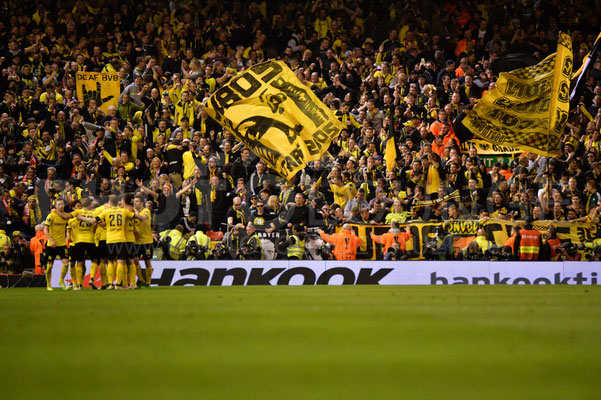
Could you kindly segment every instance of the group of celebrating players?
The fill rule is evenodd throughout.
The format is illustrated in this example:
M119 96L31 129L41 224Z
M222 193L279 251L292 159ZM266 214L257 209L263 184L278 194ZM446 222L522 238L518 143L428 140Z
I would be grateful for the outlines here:
M132 289L149 286L152 275L153 239L151 225L151 212L143 197L127 193L121 200L117 195L111 195L107 204L99 205L88 197L77 203L71 212L65 212L65 200L61 198L56 199L55 206L46 219L44 226L44 231L48 239L45 252L47 264L45 274L47 285L47 290L52 291L51 279L54 260L62 259L62 266L59 284L63 289L81 290L85 274L85 260L91 260L91 266L89 284L93 289ZM71 285L67 286L64 281L70 264ZM93 280L100 269L101 286L96 285ZM139 260L144 260L146 270L143 275Z

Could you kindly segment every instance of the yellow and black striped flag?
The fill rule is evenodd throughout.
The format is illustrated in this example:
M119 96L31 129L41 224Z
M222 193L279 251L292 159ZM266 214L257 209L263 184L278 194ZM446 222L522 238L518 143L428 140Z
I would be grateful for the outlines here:
M536 65L501 74L496 84L496 88L486 93L462 123L474 134L494 144L514 147L542 155L557 156L560 138L568 118L570 81L573 63L571 37L560 31L556 53L550 55Z

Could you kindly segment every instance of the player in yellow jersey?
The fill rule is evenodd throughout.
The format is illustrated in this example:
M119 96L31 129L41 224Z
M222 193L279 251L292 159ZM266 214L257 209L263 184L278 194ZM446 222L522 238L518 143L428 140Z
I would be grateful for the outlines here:
M66 244L66 228L70 215L64 212L65 201L61 198L55 199L55 209L48 215L44 224L44 232L48 240L46 247L46 253L47 265L45 274L47 285L47 290L52 291L51 281L53 261L59 257L62 261L61 277L59 283L65 291L67 288L64 282L64 277L66 276L68 265L68 258Z
M127 252L125 230L126 226L135 215L132 211L118 206L119 200L116 195L109 196L109 208L101 212L95 219L99 222L104 222L106 229L106 241L109 260L117 260L117 267L116 271L118 287L123 288L124 276L126 267ZM109 281L109 285L106 289L114 289L113 283Z
M77 219L72 217L68 220L66 232L67 236L66 241L67 252L69 259L69 269L72 283L67 286L68 289L78 290L76 268L77 263L74 255L75 247L75 243L77 243L77 231L74 230L74 226L77 225L78 221ZM74 209L81 208L81 203L78 201L73 204Z
M95 253L92 258L89 284L94 289L98 289L94 282L97 270L99 267L102 283L102 288L104 289L108 288L108 284L114 282L116 266L112 268L107 268L108 260L108 252L106 244L106 228L101 224L96 224L95 236L96 242ZM100 215L100 213L109 208L109 203L96 207L94 210L94 217Z
M145 286L150 286L153 268L152 267L151 262L153 255L153 240L151 224L152 215L150 210L144 207L145 202L143 196L136 196L134 199L134 212L136 215L135 225L137 234L136 239L136 253L135 262L137 270L140 270L141 275L141 268L139 263L140 259L143 259L145 264Z
M133 289L137 289L136 280L136 272L137 272L134 260L135 254L135 231L134 220L132 217L125 226L126 250L127 257L126 260L126 270L125 279L126 283L129 283L129 288ZM133 196L130 192L123 197L122 207L130 211L134 211L131 205ZM139 275L142 286L144 284L140 271Z
M83 198L81 202L81 207L77 207L71 214L75 221L72 226L72 231L75 235L75 244L70 251L72 259L76 261L76 271L77 283L74 289L81 289L83 282L85 267L85 261L94 257L96 248L94 235L95 213L91 208L91 200L88 198ZM93 277L90 277L92 287L96 288L93 282ZM86 219L77 219L78 215ZM97 272L94 269L94 274Z

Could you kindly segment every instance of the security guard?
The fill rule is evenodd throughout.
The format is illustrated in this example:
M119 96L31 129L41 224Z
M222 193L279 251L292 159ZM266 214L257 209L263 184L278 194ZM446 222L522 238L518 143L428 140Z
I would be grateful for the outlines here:
M208 258L210 254L210 239L202 230L202 224L197 224L195 232L188 240L185 246L188 246L194 242L199 246L207 248L204 252L204 259Z
M357 249L362 245L362 241L352 230L350 224L343 224L341 232L332 235L326 234L323 230L319 230L320 237L325 241L335 245L333 252L336 260L355 260Z
M247 236L245 237L243 247L243 258L247 260L252 260L263 259L262 246L261 241L256 232L256 230L253 224L249 222L246 227L246 232Z
M175 229L167 230L160 233L160 241L165 243L163 249L168 248L167 254L164 254L164 257L169 260L179 260L185 249L186 241L183 235L184 229L182 225L177 225Z
M533 222L533 217L528 217L524 229L520 230L515 242L514 247L519 250L519 261L534 261L538 260L540 250L542 246L541 233L534 229L532 224Z
M293 228L293 233L286 242L287 246L287 258L290 259L302 260L306 258L305 247L305 234L302 228L299 224L295 224Z

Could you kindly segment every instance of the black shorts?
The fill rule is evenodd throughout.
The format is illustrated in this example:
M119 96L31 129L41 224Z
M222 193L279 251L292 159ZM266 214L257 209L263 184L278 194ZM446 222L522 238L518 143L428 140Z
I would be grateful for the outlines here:
M136 251L137 250L135 242L126 242L126 258L129 259L133 259L136 255L137 254Z
M94 256L96 252L96 245L93 243L78 243L73 246L72 245L69 251L70 255L72 261L82 261L91 260Z
M151 260L153 257L153 247L154 249L153 243L148 243L150 244L137 244L136 246L136 250L135 255L141 259L146 260Z
M47 262L51 262L57 259L69 259L67 251L67 247L65 246L50 247L48 246L45 250Z
M127 243L123 242L119 242L117 243L108 243L106 244L108 252L107 251L109 260L115 260L119 259L124 260L128 258L127 247Z
M107 245L105 240L101 240L103 241L99 241L98 245L95 246L93 251L92 258L94 260L107 259L108 257L108 252Z

